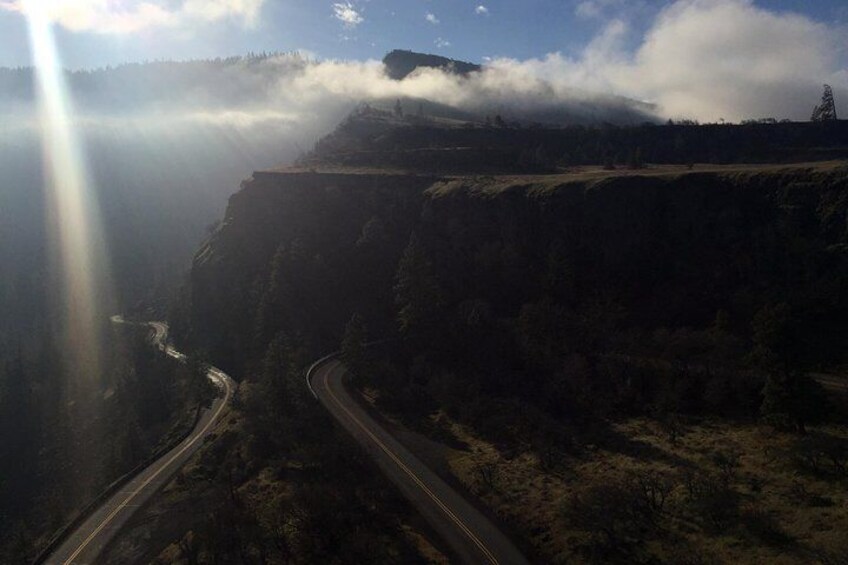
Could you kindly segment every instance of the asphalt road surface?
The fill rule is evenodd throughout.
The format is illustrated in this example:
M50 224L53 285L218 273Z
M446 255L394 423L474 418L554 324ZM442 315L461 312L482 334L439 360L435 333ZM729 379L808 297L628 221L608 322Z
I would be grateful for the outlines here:
M223 395L216 398L211 407L203 412L191 434L183 441L145 469L105 501L75 530L68 537L45 562L51 564L72 565L95 564L104 548L138 508L150 499L158 490L164 486L198 449L214 427L232 396L233 382L225 373L211 366L208 372L209 379L223 391ZM186 357L165 343L168 329L166 324L154 322L148 325L154 330L153 343L171 357L182 361ZM113 318L117 323L123 320Z
M834 392L848 393L848 379L844 376L819 373L813 373L811 376L822 385L822 387L829 391Z
M380 467L461 559L467 563L513 565L524 564L528 562L507 537L487 518L404 447L366 413L348 393L342 382L347 369L337 360L331 357L318 362L309 372L309 385L313 392L336 420L358 441L362 444Z

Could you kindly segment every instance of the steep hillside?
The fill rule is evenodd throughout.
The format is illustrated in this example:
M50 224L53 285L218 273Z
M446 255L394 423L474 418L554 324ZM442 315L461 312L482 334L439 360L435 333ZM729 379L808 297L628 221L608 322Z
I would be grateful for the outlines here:
M195 345L209 349L235 375L244 374L246 361L264 352L264 344L283 329L303 334L314 352L336 343L352 309L380 311L380 319L391 320L391 304L384 301L390 295L395 264L420 213L425 190L435 182L434 178L384 174L257 173L232 197L222 226L196 255L190 281L191 300L180 305L191 308L175 319L177 334L190 335Z
M827 395L808 373L845 364L848 331L848 168L844 161L792 166L664 167L617 173L591 168L568 174L434 177L376 171L296 170L256 173L231 200L225 222L195 257L190 283L172 318L181 341L209 351L215 361L243 378L248 392L273 384L281 348L301 361L282 365L294 390L307 360L343 345L357 385L367 390L378 408L439 442L450 443L440 465L484 500L547 561L598 560L629 562L675 559L681 548L731 561L771 560L787 551L787 563L806 561L835 547L825 533L803 526L820 519L813 493L826 492L836 524L848 520L840 508L848 493L841 485L847 444L844 401ZM262 410L245 411L246 429L262 430ZM364 339L391 339L363 356L359 347ZM640 492L662 492L669 506L637 497ZM735 474L741 456L746 474Z
M758 308L771 300L810 299L805 317L822 315L836 323L843 298L839 277L845 265L846 168L824 165L802 168L744 169L611 175L607 173L530 177L430 177L407 175L297 172L257 173L231 201L224 224L197 255L191 278L191 309L180 321L190 326L193 338L216 353L240 360L292 321L264 312L272 302L281 308L299 306L289 315L307 318L307 334L318 347L332 346L352 312L358 311L384 332L393 325L392 289L398 258L414 232L427 252L448 304L457 306L467 300L485 300L495 317L516 315L521 305L545 295L551 254L559 256L568 272L568 301L614 300L625 310L624 326L702 326L711 323L717 310L726 309L742 328ZM264 328L264 315L276 321Z

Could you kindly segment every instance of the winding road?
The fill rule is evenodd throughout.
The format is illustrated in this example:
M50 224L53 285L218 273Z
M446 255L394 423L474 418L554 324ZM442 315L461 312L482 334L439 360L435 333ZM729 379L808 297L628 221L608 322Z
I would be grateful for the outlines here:
M110 496L77 527L70 533L45 562L51 564L72 565L95 564L108 543L140 506L149 500L159 489L163 487L199 448L220 418L232 396L234 385L231 378L215 367L210 367L207 376L224 394L216 398L211 407L203 411L190 435L180 443L143 470ZM154 331L152 339L154 345L171 357L184 362L185 356L167 344L168 326L160 322L147 323ZM115 317L113 322L122 323L122 319Z
M486 517L432 471L376 422L348 393L343 382L347 368L334 356L329 356L315 363L306 374L310 389L332 415L369 453L383 471L396 485L463 562L477 564L487 563L506 565L520 565L528 562L507 537Z
M812 373L811 377L817 381L825 390L838 393L848 393L848 379L843 375L839 375L820 373Z

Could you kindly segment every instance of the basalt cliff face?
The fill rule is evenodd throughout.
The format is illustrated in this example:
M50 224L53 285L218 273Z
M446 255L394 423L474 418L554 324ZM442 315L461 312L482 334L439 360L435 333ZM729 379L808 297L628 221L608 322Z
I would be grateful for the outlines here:
M567 174L551 176L439 177L400 174L293 171L256 173L231 199L224 223L195 257L188 295L175 314L175 331L184 339L213 353L216 361L240 375L277 334L296 334L316 351L335 349L353 312L364 318L372 336L389 335L396 327L395 283L399 262L412 237L424 257L422 263L439 288L439 303L453 323L472 312L489 324L519 317L523 306L549 299L616 327L648 329L709 326L721 310L740 327L747 327L755 311L771 301L793 302L810 329L809 339L821 348L842 336L848 297L848 168L838 163L753 170L656 171L639 174Z
M280 331L303 334L316 349L334 346L352 309L386 309L385 299L391 296L393 269L414 225L420 215L427 188L435 182L434 178L383 174L320 174L308 172L257 173L243 185L241 191L232 197L222 226L196 255L189 283L190 298L178 306L177 333L191 338L192 343L213 352L227 367L243 369L245 360L263 350L264 345Z

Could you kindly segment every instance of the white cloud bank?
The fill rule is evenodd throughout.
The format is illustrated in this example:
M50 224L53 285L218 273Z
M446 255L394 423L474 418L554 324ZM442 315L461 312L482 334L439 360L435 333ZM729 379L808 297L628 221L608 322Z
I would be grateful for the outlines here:
M821 92L822 83L832 83L839 97L848 106L848 73L844 66L844 46L848 41L848 30L792 13L771 11L757 7L751 0L679 0L660 12L633 53L623 47L629 30L625 22L614 20L575 58L556 53L541 59L520 62L508 60L499 63L532 75L548 77L557 89L568 85L604 92L612 92L656 103L661 114L671 117L688 117L704 120L736 120L761 117L807 119ZM584 16L594 16L602 0L578 5Z
M621 95L656 104L659 116L710 121L770 117L806 120L820 97L823 82L833 85L838 105L848 108L848 70L844 67L848 34L845 28L815 21L797 13L771 11L757 6L750 0L678 0L661 11L632 51L625 48L631 30L623 20L611 20L579 55L571 57L558 53L523 61L503 58L491 60L483 73L466 81L424 73L419 77L411 77L398 86L382 81L373 72L353 73L348 84L354 89L367 80L364 90L393 97L398 89L408 89L412 95L468 107L476 100L495 105L513 102L526 108L536 104L580 102L594 99L590 92ZM597 0L596 4L607 5L614 0ZM433 89L425 84L439 82Z
M848 75L835 54L848 38L846 31L795 14L770 12L744 0L684 0L676 3L661 13L632 59L622 65L612 46L605 46L598 51L589 51L589 57L601 55L608 63L598 78L607 80L614 89L657 101L666 114L695 116L702 119L735 119L766 116L808 118L824 81L832 83L848 101Z
M265 115L269 108L286 108L288 123L311 129L331 128L340 111L368 98L419 97L469 110L479 107L485 112L513 110L545 115L556 106L574 108L602 120L615 101L608 93L653 103L659 116L710 121L766 117L808 119L826 81L834 87L837 106L848 113L848 72L843 65L848 34L845 28L815 21L801 15L758 8L751 0L678 0L662 10L632 50L627 48L632 31L624 20L610 20L582 52L572 57L559 53L522 61L505 58L488 60L485 70L466 79L431 70L416 73L402 81L387 80L378 61L326 62L298 64L283 60L227 70L220 84L191 93L192 103L210 99L209 112L226 110L230 116ZM126 29L159 19L170 22L173 17L207 20L236 17L250 23L259 11L263 0L171 0L170 10L157 3L104 0L59 0L54 10L56 20L74 29L83 29L106 17L100 8L111 6L107 23L114 29ZM333 15L350 28L365 21L353 2L332 3ZM88 12L61 12L60 6L89 6ZM237 103L222 103L221 92L229 93ZM450 44L445 38L435 40L437 49ZM607 110L600 111L590 106L599 100ZM599 5L620 0L594 0Z
M103 34L122 34L139 32L154 28L187 26L202 23L210 23L228 19L240 21L247 27L254 25L265 0L184 0L176 2L163 0L122 1L106 0L52 0L40 6L56 24L75 32L89 32ZM25 13L28 2L39 2L43 0L0 0L0 9Z

